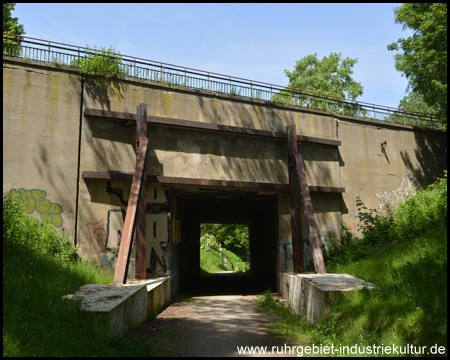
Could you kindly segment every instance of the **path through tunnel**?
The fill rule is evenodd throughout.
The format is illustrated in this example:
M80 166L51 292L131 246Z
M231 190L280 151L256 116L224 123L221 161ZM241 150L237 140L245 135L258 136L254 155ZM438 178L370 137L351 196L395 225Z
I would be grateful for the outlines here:
M174 189L172 193L176 204L175 217L179 223L179 242L174 249L177 253L175 266L171 270L176 272L175 278L179 292L201 294L250 294L260 293L270 287L272 290L277 288L277 259L276 255L277 233L277 194L205 189ZM250 260L250 272L245 274L217 274L201 275L200 268L200 227L202 223L233 223L248 224Z

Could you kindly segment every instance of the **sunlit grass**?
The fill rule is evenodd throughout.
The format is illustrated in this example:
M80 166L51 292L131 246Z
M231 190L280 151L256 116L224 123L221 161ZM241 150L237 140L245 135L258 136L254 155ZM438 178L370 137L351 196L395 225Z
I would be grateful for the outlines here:
M137 355L144 356L150 353L150 344L142 340L134 339L130 333L122 338L111 333L105 320L80 310L80 301L67 300L62 297L77 291L79 287L87 283L112 283L112 274L102 272L96 267L87 262L78 261L72 256L77 250L71 247L67 239L57 234L51 225L39 222L24 212L18 201L4 195L3 202L3 356L25 357L82 356L130 356ZM56 251L64 249L64 256L58 256Z
M439 180L425 191L420 191L386 216L369 210L360 217L371 229L366 226L363 239L348 239L346 248L338 249L328 257L330 264L328 272L348 274L375 284L376 288L371 290L365 289L350 293L333 305L331 313L316 326L307 325L306 319L294 315L292 309L275 301L268 292L260 299L259 304L268 311L281 316L282 320L274 323L274 331L287 337L295 338L300 344L307 345L318 344L340 346L375 346L391 345L424 347L429 351L437 346L447 347L447 182L446 172L444 178ZM365 353L358 356L373 356L374 354Z

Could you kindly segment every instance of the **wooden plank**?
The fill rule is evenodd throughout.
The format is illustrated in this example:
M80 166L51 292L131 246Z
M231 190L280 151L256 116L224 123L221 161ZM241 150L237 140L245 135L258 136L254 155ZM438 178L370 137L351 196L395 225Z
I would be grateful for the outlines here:
M163 117L151 116L147 116L147 122L152 125L178 127L199 130L209 131L239 135L270 138L276 140L287 140L286 133L280 132L263 130L208 123L186 120ZM122 121L137 121L137 114L116 112L104 110L86 108L85 111L85 117L94 117ZM335 146L340 146L342 141L314 137L301 135L297 135L297 140L302 142L326 145Z
M143 173L147 152L148 140L144 138L139 140L140 141L140 145L136 162L135 172L134 172L127 209L122 235L122 240L120 245L117 263L116 265L113 283L116 284L125 284L126 280L129 260L133 234L134 230L136 213L138 206L139 194L143 178Z

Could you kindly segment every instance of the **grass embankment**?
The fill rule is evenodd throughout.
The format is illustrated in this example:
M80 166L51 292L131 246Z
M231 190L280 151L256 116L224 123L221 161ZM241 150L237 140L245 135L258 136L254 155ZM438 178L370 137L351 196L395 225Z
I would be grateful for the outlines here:
M93 315L80 310L80 302L65 300L63 296L77 291L79 287L87 283L112 283L112 276L101 272L91 264L77 260L76 250L67 238L56 232L52 226L37 220L24 212L21 202L3 193L3 356L25 357L82 356L144 356L149 354L149 344L142 340L134 339L130 334L122 338L111 334L106 323Z
M391 346L391 356L429 356L429 351L435 350L434 355L445 355L436 351L438 347L442 351L447 348L447 179L445 174L445 179L440 179L436 184L410 198L404 203L382 214L368 209L359 201L362 238L358 240L347 233L346 243L327 255L327 272L346 273L373 283L378 287L374 290L362 290L348 295L337 303L328 317L315 327L308 326L306 319L295 316L292 311L274 300L268 291L259 303L270 312L279 315L284 319L274 325L276 332L295 339L305 345L334 345L337 350L340 346L357 346L364 352L353 354L360 356L385 356L390 354L381 354L381 347L375 354L373 346ZM409 346L409 354L402 354L406 350L405 346Z
M250 269L249 265L244 263L244 260L231 251L224 248L222 248L222 257L220 249L219 242L214 235L209 233L203 235L200 240L200 271L202 275L205 275L221 271L232 270L238 273L244 273L249 271ZM225 258L227 261L227 266L225 266Z

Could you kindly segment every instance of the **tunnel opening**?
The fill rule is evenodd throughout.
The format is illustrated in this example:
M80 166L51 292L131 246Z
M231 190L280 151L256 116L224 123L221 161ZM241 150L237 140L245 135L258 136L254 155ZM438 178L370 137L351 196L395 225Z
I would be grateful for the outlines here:
M249 273L251 269L250 264L249 233L248 224L226 223L200 223L200 276L209 276L213 274L223 275L228 274L237 276Z
M174 284L173 288L176 293L217 294L241 294L260 293L270 288L277 289L277 226L278 222L277 193L232 191L228 190L194 189L174 189L172 192L175 205L174 218L175 230L177 234L174 238L174 260L171 269L171 277ZM206 274L201 272L201 242L202 224L224 224L245 225L248 230L248 259L250 270L242 274L230 273L212 273ZM223 253L223 260L227 256ZM225 250L228 247L223 243Z

